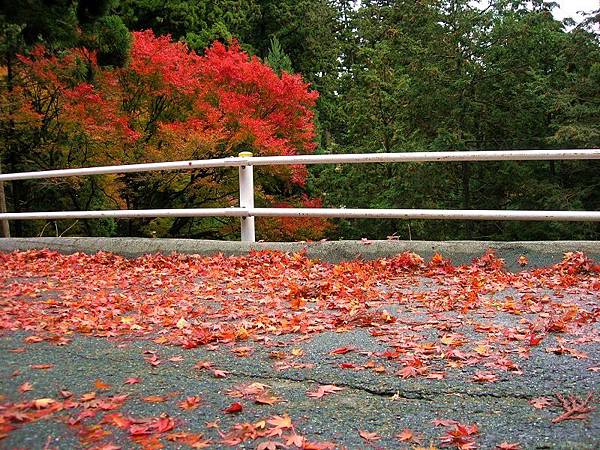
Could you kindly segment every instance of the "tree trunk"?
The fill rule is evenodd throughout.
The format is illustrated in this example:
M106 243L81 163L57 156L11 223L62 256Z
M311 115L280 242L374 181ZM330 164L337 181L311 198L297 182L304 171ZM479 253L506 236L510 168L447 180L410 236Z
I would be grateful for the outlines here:
M5 213L7 212L5 192L4 186L4 182L0 180L0 213ZM9 221L5 219L1 220L2 235L5 239L10 237L10 232ZM0 161L0 175L2 172L2 167Z
M9 93L13 91L13 74L12 59L10 56L9 50L7 50L6 58L7 76L7 88ZM12 139L14 134L14 122L12 118L12 98L9 101L9 112L11 116L9 123L9 127L6 145L10 153L12 149L10 147L12 143ZM0 180L0 213L6 213L7 211L6 199L4 182ZM2 232L2 236L6 238L10 238L10 228L8 220L2 219L0 225ZM0 158L0 175L2 172L2 161Z

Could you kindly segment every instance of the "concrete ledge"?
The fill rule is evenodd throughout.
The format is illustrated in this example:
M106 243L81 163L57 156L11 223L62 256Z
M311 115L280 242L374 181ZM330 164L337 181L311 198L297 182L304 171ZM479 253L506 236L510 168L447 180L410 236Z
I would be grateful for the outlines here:
M120 238L90 237L74 237L52 238L0 238L0 251L7 252L20 250L48 248L66 254L80 252L91 254L101 251L112 252L129 258L152 253L168 254L175 252L190 254L211 255L222 253L226 255L243 255L253 249L260 250L277 250L287 252L297 252L306 249L308 257L331 262L358 259L373 259L393 256L406 251L411 251L429 259L436 251L458 264L470 263L473 258L480 256L489 248L494 249L499 257L504 258L509 269L518 269L517 258L522 255L527 256L530 262L529 267L543 266L559 262L566 252L582 251L595 260L600 262L600 242L592 241L545 241L523 242L471 241L366 241L284 242L269 242L247 243L232 241L224 241L176 239Z

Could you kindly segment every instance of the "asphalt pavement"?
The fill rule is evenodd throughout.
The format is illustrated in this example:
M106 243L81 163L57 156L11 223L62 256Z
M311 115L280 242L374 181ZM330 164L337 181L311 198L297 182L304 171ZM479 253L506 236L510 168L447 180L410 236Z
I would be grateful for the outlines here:
M272 335L258 339L189 349L154 342L159 335L101 338L73 333L68 343L59 340L27 341L35 332L26 330L4 330L0 336L0 414L4 405L44 398L61 399L61 390L70 392L73 400L93 391L99 397L128 395L118 411L127 417L172 417L176 426L172 432L202 433L208 448L232 448L222 441L225 434L239 423L257 424L272 417L290 415L296 432L312 443L332 443L337 448L442 448L442 436L452 429L451 421L478 426L472 438L478 448L492 449L503 443L524 449L600 449L600 412L597 407L600 382L600 326L597 321L600 302L597 290L537 290L537 294L585 308L597 317L581 329L580 337L594 337L570 342L571 349L577 341L577 352L551 351L561 347L561 334L549 334L540 346L532 346L526 355L514 356L519 368L494 371L498 378L493 382L472 382L475 372L482 369L459 355L455 358L461 363L448 370L448 360L433 361L431 372L447 370L443 378L398 376L399 363L384 354L391 348L386 336L374 332L370 326L348 327L319 333ZM99 440L82 441L80 429L68 423L82 411L66 409L34 422L15 423L0 443L0 448L50 449L93 448L139 448L124 429L114 428ZM465 315L449 310L434 315L440 323L449 322L451 331L475 343L482 335L474 324L485 319L506 330L518 329L528 314L478 312L468 321ZM595 409L580 420L551 421L565 411L555 402L538 410L531 402L541 397L556 401L556 393L583 398L593 393ZM373 305L373 310L386 311L401 322L414 326L407 333L415 332L414 324L426 323L428 315L418 309L392 303ZM232 390L259 382L278 401L259 403L248 397L231 395ZM412 294L446 289L443 278L431 277L408 289ZM324 385L334 385L343 389L317 399L306 395ZM110 411L99 411L92 417L83 417L81 424L101 426L103 416ZM509 286L488 295L501 299L520 295ZM418 339L440 338L440 327L424 328ZM183 399L199 396L200 406L186 410L179 406ZM242 441L236 448L256 448L268 438ZM163 438L159 441L166 448L189 448L180 443ZM242 410L233 414L224 412L233 402L240 402ZM10 280L25 285L36 282L34 276ZM398 435L407 429L415 434L412 440L401 440ZM209 362L210 369L197 368L199 362ZM376 433L370 441L360 432ZM224 376L215 376L214 369L223 370ZM23 383L31 384L23 393ZM528 255L535 265L535 254ZM382 290L396 288L383 285ZM126 384L132 378L139 382Z

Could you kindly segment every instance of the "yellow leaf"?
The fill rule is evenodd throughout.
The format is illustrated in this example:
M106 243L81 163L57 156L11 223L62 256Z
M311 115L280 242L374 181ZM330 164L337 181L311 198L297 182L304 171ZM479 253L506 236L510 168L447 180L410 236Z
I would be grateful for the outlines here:
M33 404L36 409L41 409L46 408L57 401L53 400L55 399L47 398L40 398L42 399L37 399L33 401Z
M182 329L187 327L190 325L188 321L186 321L183 317L179 319L176 324L177 328Z

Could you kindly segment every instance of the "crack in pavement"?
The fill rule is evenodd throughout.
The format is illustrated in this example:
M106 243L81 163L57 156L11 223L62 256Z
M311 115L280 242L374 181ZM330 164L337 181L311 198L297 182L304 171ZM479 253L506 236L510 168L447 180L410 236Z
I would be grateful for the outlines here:
M482 398L494 398L524 400L529 400L537 397L534 395L497 393L491 392L483 392L479 393L460 391L447 391L439 390L426 393L419 391L415 391L399 389L393 390L386 390L376 389L345 382L336 382L336 386L364 392L375 396L416 400L434 401L436 396L442 395L447 396L456 396ZM300 383L314 383L322 385L332 384L315 378L305 377L301 378L289 376L276 376L261 374L242 372L230 372L230 375L249 378L258 378L266 380L278 380L295 382Z
M483 392L476 392L449 390L450 391L441 390L421 391L392 388L388 389L379 389L349 382L345 382L338 379L333 382L311 377L269 373L264 371L254 372L246 372L238 370L229 371L229 377L246 378L279 381L287 381L297 383L313 383L321 385L333 384L342 387L380 397L414 400L434 401L439 396L452 396L478 398L512 399L527 401L540 396L536 394L495 392L491 391ZM76 352L69 352L69 357L78 358L89 361L109 361L113 363L120 364L131 362L131 358L113 356L108 353L98 356ZM152 367L152 375L164 375L160 372L169 372L169 379L178 378L187 378L180 371L182 367L165 365ZM136 370L120 371L124 373L135 373Z

